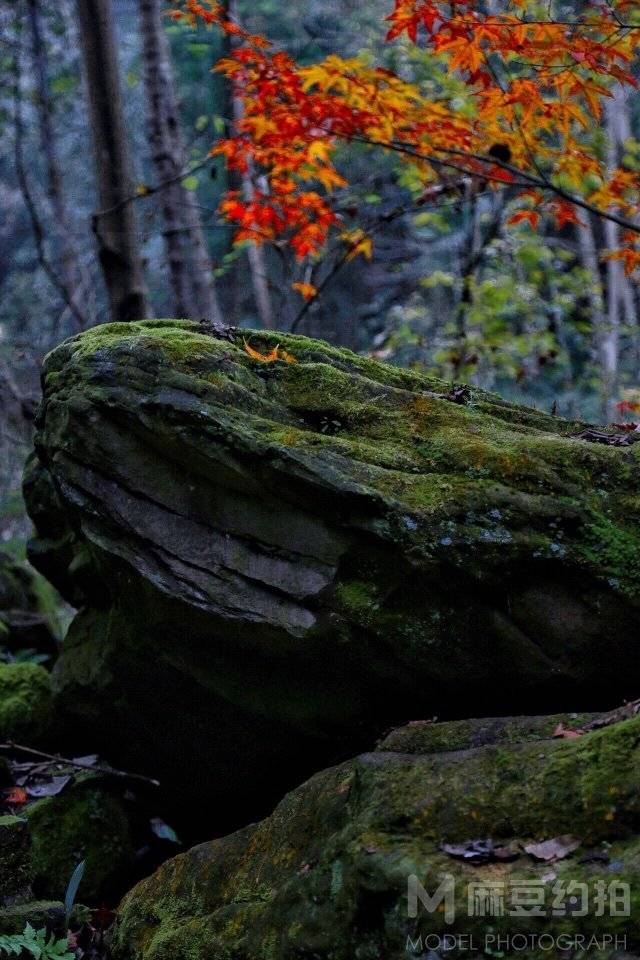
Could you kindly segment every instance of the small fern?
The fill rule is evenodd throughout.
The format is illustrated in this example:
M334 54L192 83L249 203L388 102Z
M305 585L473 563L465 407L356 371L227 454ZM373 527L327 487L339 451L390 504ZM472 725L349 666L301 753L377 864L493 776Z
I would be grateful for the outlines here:
M56 939L53 934L48 935L46 929L35 930L28 922L21 934L0 936L0 958L4 955L20 956L24 954L29 954L36 960L74 960L74 954L70 951L67 938Z

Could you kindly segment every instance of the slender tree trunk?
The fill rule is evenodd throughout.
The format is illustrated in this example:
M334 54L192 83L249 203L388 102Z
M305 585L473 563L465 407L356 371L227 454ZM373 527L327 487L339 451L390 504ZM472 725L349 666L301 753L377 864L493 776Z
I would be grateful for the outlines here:
M576 228L578 237L582 263L586 272L593 279L587 294L589 300L596 350L601 372L601 417L605 423L611 419L615 398L612 393L612 372L617 371L617 343L610 338L609 323L603 293L598 252L592 221L589 214L583 214L580 219L584 222Z
M619 348L621 317L621 310L624 306L626 280L621 262L617 260L608 260L606 267L606 288L607 328L603 343L603 377L605 384L605 392L609 399L607 413L609 419L614 415L612 406L618 386L619 372ZM626 104L624 91L616 88L613 98L605 104L606 131L608 140L607 157L607 170L611 174L617 165L620 145L630 134L630 128L624 110ZM617 224L605 219L603 225L605 246L609 249L616 249L620 244L620 230Z
M100 262L108 293L112 320L125 322L146 317L147 307L142 264L136 234L134 212L131 199L133 188L127 140L124 126L122 93L118 69L111 0L77 0L76 5L90 110L91 126L94 148L99 211L94 215L93 225L98 244Z
M266 329L274 329L275 325L271 300L268 285L268 277L264 247L254 242L250 242L247 248L247 252L256 308L262 325ZM254 188L250 173L242 175L242 191L245 202L250 203L254 197ZM242 119L242 102L234 96L233 101L234 113L236 120Z
M254 297L257 313L261 323L265 329L275 329L275 322L268 284L268 275L264 248L253 242L247 246L247 253ZM230 81L229 104L232 117L235 121L242 119L242 102L234 95L232 86ZM254 188L250 172L241 177L241 188L245 202L251 202L254 196ZM233 14L233 0L223 0L222 5L227 17L231 18ZM229 51L233 46L233 40L229 37Z
M483 229L481 202L477 197L472 197L468 200L470 221L466 249L459 265L461 285L460 299L455 308L456 342L453 359L454 377L464 377L469 375L465 368L467 345L467 316L472 304L473 282L477 269L481 264L489 244L500 235L504 210L508 193L504 190L491 198L492 209L487 227Z
M193 193L185 189L177 177L186 170L186 153L179 125L178 106L169 45L162 23L161 0L140 0L140 19L148 109L149 140L155 169L160 183L168 182L161 192L161 207L165 226L164 234L176 315L182 317L205 317L217 324L223 324L213 284L212 266L208 255L200 216Z
M79 328L88 326L89 320L77 304L82 272L78 255L71 239L71 232L56 146L56 140L52 124L53 108L49 90L47 52L43 37L41 0L27 0L27 9L32 45L37 110L41 147L46 169L47 184L46 189L53 215L53 228L54 244L59 267L60 280L64 287L67 303L75 303L76 309L73 315Z

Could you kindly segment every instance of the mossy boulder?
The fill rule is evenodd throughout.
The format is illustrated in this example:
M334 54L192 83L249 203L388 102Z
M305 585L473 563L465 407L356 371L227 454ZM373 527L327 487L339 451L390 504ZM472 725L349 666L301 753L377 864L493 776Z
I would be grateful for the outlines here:
M218 339L193 322L157 321L99 326L62 344L46 357L34 455L25 473L25 499L37 529L29 557L80 611L69 631L54 678L60 701L118 761L177 785L176 803L181 807L186 782L192 810L218 810L217 825L255 815L303 775L364 745L383 728L412 718L486 715L501 712L604 708L636 695L640 682L638 643L640 620L640 445L613 448L573 437L580 425L503 401L481 390L451 391L451 385L297 336L244 332ZM246 353L244 342L263 355L279 344L295 362L264 362Z
M79 893L83 902L94 904L109 901L128 887L127 880L135 859L132 816L120 797L112 792L108 783L100 776L82 774L60 793L37 800L22 808L19 816L0 816L0 908L30 908L38 897L37 903L61 903L73 871L82 860L85 865ZM10 913L0 911L0 932L4 932L10 917L18 917L15 909Z
M74 869L83 860L85 865L80 891L83 902L99 903L116 889L124 890L123 879L134 862L135 856L130 819L121 799L110 792L106 784L96 777L90 776L75 783L58 795L40 799L26 808L24 815L28 823L32 839L32 858L33 886L36 893L43 898L62 899Z
M31 850L31 843L28 823L24 818L11 815L0 816L0 908L11 905L29 896L32 877Z
M0 663L0 741L14 741L28 744L40 741L51 733L54 721L53 703L50 676L42 666L30 663L16 663L4 664Z
M122 902L113 942L114 960L381 960L404 960L408 957L482 957L488 944L498 956L565 956L549 950L549 938L594 937L603 950L565 952L567 956L616 957L625 940L628 951L640 949L640 717L571 739L534 739L532 728L542 731L559 718L512 721L507 732L497 723L488 739L485 720L478 723L478 736L485 746L446 752L423 753L424 730L417 725L397 732L407 752L398 753L384 746L320 773L285 797L269 818L225 838L199 846L169 862L132 890ZM444 899L429 910L420 900L415 918L408 914L408 880L413 875L431 896L448 876L454 886L455 916L448 916ZM443 850L443 844L463 845L489 837L501 855L474 864ZM525 852L525 845L571 835L556 862L547 863ZM524 937L543 945L511 952L485 937ZM514 915L529 895L538 915ZM438 939L450 946L439 953Z

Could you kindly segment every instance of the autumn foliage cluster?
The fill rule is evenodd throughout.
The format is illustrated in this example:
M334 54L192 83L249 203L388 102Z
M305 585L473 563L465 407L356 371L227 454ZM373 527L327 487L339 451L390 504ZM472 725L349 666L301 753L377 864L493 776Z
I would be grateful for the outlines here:
M387 41L424 44L438 57L443 73L454 73L464 81L465 96L450 100L442 90L429 91L361 58L344 59L334 55L305 67L227 18L220 3L181 0L171 16L212 24L232 35L231 53L215 66L232 81L243 112L232 135L215 144L212 153L224 156L230 169L251 176L255 185L250 196L232 191L223 200L222 212L237 228L236 239L290 245L298 259L320 257L334 232L344 244L344 256L371 255L372 237L361 228L345 227L338 196L348 182L340 166L345 144L364 144L375 150L392 151L417 171L421 188L414 201L425 203L436 186L455 177L496 189L510 188L520 201L510 223L527 222L536 230L542 217L553 218L559 228L579 221L581 210L614 220L620 227L620 246L606 255L622 259L628 274L640 267L639 173L622 167L611 170L591 134L601 121L604 100L616 84L637 86L632 69L640 40L640 4L635 0L595 0L591 3L541 6L528 0L510 0L499 13L480 12L473 0L396 0L388 18ZM297 284L307 299L316 295L312 285Z

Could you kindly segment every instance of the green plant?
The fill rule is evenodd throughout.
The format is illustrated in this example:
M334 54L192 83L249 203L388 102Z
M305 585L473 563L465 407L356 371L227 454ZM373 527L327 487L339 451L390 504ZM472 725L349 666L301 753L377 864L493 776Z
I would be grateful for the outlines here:
M84 859L75 867L68 884L64 900L66 922L68 926L78 888L84 875L86 864Z
M0 937L0 955L5 954L18 956L29 954L36 960L74 960L74 954L70 951L68 941L66 937L58 939L52 934L48 934L45 928L35 930L28 922L22 933Z
M12 652L5 647L0 645L0 662L9 663L29 663L42 664L51 659L49 655L41 653L32 648L27 648Z

